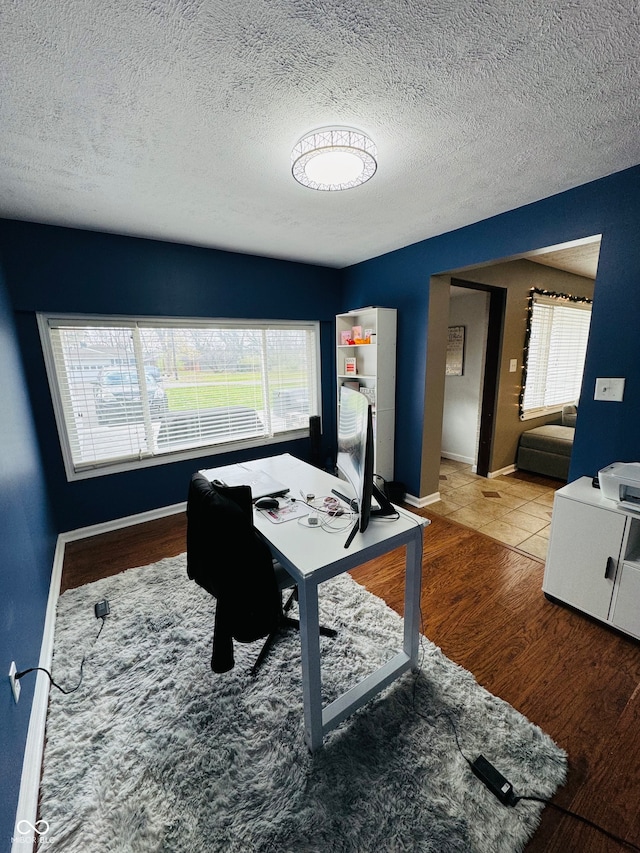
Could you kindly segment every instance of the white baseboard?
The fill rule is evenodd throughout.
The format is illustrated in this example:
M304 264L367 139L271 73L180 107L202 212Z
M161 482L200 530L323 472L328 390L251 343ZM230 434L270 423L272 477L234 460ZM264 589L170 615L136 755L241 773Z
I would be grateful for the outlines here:
M407 493L405 497L405 502L410 505L419 508L423 508L440 500L441 498L440 493L438 492L424 497L417 497Z
M475 465L476 460L475 456L471 457L464 456L459 454L452 453L441 450L440 454L442 458L450 459L450 460L472 465Z
M89 526L60 534L64 542L76 541L96 535L121 529L131 526L166 517L186 510L186 501L180 503L113 520L98 524Z
M22 769L20 788L13 835L11 853L24 853L35 848L34 828L36 823L43 756L50 683L48 675L38 671L30 715ZM60 591L65 545L69 542L176 514L185 510L186 502L63 533L58 536L55 550L38 666L51 671L55 633L56 610ZM24 827L30 827L27 833L18 832L17 827L22 822Z
M477 473L477 466L475 458L466 457L459 455L442 451L440 457L472 465L472 473ZM510 474L517 470L516 464L512 464L494 472L490 472L487 474L487 478L493 478Z
M22 769L21 780L12 847L12 853L22 853L26 850L35 849L34 828L36 823L47 714L50 686L49 677L38 670L30 715ZM55 551L38 666L50 671L53 653L56 611L59 594L64 556L64 541L58 537ZM30 827L27 833L18 832L17 828L23 820L23 827Z
M511 474L517 470L515 464L507 466L494 472L489 472L487 475L488 478L494 478L505 475Z

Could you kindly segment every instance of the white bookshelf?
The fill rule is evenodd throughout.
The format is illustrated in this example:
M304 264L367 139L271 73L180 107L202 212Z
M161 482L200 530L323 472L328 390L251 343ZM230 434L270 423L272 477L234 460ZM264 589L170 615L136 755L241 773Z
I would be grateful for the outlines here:
M338 407L341 387L345 382L357 384L359 389L370 397L373 409L375 458L374 471L388 481L394 480L394 450L397 310L392 308L367 307L336 315L336 359ZM343 343L343 333L352 335L353 327L359 327L362 335L358 343ZM349 371L347 359L355 359L355 371Z

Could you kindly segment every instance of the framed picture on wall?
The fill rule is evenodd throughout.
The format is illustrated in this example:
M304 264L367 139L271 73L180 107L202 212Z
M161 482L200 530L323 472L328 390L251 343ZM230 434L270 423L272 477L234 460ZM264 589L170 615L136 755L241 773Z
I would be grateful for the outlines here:
M446 376L463 376L464 360L465 326L450 326L448 329L448 338L446 358Z

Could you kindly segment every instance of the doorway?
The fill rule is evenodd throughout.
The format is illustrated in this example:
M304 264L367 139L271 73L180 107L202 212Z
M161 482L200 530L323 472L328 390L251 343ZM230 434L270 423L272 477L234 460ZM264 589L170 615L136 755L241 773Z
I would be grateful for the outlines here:
M461 374L446 376L443 411L443 429L442 450L444 455L469 461L480 476L487 476L490 468L493 433L498 396L499 372L506 298L505 289L452 277L450 284L450 327L463 328L464 342L463 365ZM462 451L462 455L451 453L451 447L447 449L447 442Z
M593 298L601 235L594 236L471 267L440 273L430 277L425 387L425 402L420 492L425 505L438 493L442 434L447 337L449 321L449 289L452 282L477 290L496 293L497 298L490 311L492 329L487 331L487 355L489 363L483 377L482 404L479 420L482 425L478 430L477 473L493 476L514 471L519 437L524 428L519 411L528 300L533 285L547 290ZM529 427L548 422L547 418L527 423Z

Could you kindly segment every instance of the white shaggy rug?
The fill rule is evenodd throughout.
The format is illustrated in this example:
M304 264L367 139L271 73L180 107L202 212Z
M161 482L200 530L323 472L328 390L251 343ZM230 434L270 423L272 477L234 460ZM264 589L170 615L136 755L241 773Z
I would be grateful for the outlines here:
M282 637L254 680L247 675L260 644L236 645L236 666L231 672L216 676L209 667L215 601L187 577L184 554L64 593L58 603L53 677L64 687L76 685L83 652L89 649L81 689L68 695L51 690L39 818L48 822L48 850L127 853L220 851L226 853L383 853L399 851L503 853L520 852L538 824L542 805L527 802L505 807L476 779L457 747L452 725L457 729L461 749L472 760L482 752L513 784L517 794L552 795L566 775L566 756L547 735L503 701L479 687L471 674L448 660L433 644L423 638L420 676L408 673L330 735L323 749L311 757L303 741L299 639L295 631ZM323 676L327 701L401 648L402 622L393 611L346 575L321 585L321 621L340 630L338 639L322 639ZM92 607L105 596L112 609L97 643L91 646L99 627Z

